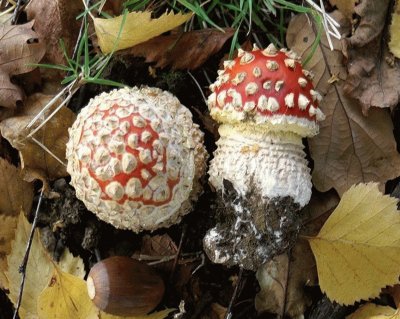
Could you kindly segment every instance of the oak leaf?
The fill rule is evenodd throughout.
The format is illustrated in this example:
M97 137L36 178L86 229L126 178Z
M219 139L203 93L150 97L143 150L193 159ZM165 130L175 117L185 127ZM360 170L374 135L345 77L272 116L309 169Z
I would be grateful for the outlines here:
M166 13L156 19L151 19L151 12L147 11L142 12L133 12L113 18L108 19L98 18L93 19L95 29L101 51L106 54L115 51L131 47L135 45L146 41L165 32L169 31L182 24L191 18L192 14L173 13L173 12Z
M391 52L392 53L398 58L400 58L400 1L396 1L395 4L392 17L392 21L390 27L390 31L389 29L390 35L389 48Z
M28 124L42 109L53 97L37 93L29 97L20 112L15 116L5 120L0 123L1 134L7 139L14 148L18 149L20 153L23 170L31 170L38 171L38 175L45 176L50 179L62 177L67 175L65 163L65 149L68 138L68 129L74 121L76 116L71 110L64 106L36 133L32 136L35 138L47 148L50 152L47 151L31 139L26 137L32 131L25 128ZM54 109L58 106L61 100L48 109L32 128L32 130L50 115Z
M0 106L7 108L15 108L18 102L22 101L24 97L23 92L19 87L11 82L10 77L29 72L36 68L30 64L39 63L45 52L45 47L42 40L32 28L34 21L21 25L13 25L9 26L4 24L0 24L0 46L1 50L0 55Z
M321 107L326 116L326 120L320 123L320 133L309 140L309 148L314 161L313 182L318 191L324 192L333 188L341 195L352 185L357 183L374 181L383 183L400 175L400 157L396 149L396 144L393 134L393 125L389 113L382 109L371 109L367 118L362 114L361 109L355 100L349 98L344 94L343 85L348 73L342 63L343 59L340 43L333 39L334 51L330 51L325 35L323 37L307 66L315 73L314 82L316 89L324 95ZM305 15L298 15L293 18L289 25L287 35L287 43L294 51L306 57L310 51L315 35L313 27ZM347 24L342 18L334 16L343 27ZM334 74L339 80L332 83L327 82Z
M399 311L388 306L385 306L377 305L370 303L366 303L368 304L363 305L353 313L345 318L348 319L400 319L400 315Z
M398 104L400 95L400 88L398 84L400 81L400 68L398 64L391 64L386 61L390 56L385 39L384 29L386 24L386 17L391 0L374 1L376 0L363 0L355 8L355 12L360 18L358 25L351 37L344 39L344 53L348 60L347 65L349 74L346 80L344 87L346 94L360 102L365 114L371 106L380 108L393 107Z
M397 199L381 194L376 183L368 183L351 187L343 196L339 204L324 225L317 236L309 239L312 250L316 259L319 281L321 289L330 299L342 304L351 304L362 299L367 299L377 297L383 287L399 283L400 245L400 215L397 211Z
M170 66L174 69L187 69L192 70L199 67L211 56L218 52L224 44L234 33L234 29L226 28L224 32L214 29L206 29L180 33L175 33L168 35L162 35L149 40L143 43L134 46L121 52L122 55L129 55L145 57L147 63L156 62L155 67L162 67Z
M62 39L65 45L66 51L68 55L72 55L73 50L78 36L81 23L81 20L77 20L76 18L84 8L81 0L54 0L50 1L44 0L30 0L25 9L29 20L35 19L35 23L34 26L37 33L45 40L46 46L46 53L44 58L44 62L52 64L66 64L65 58L59 41Z

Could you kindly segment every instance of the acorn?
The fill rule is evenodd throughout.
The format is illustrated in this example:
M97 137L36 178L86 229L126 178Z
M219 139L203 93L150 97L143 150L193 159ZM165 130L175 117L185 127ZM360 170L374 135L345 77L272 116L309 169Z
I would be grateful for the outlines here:
M164 283L161 277L148 265L128 257L120 256L114 256L101 261L94 265L90 271L87 280L87 285L89 297L100 310L113 315L126 316L145 315L154 309L160 302L163 297L165 289Z

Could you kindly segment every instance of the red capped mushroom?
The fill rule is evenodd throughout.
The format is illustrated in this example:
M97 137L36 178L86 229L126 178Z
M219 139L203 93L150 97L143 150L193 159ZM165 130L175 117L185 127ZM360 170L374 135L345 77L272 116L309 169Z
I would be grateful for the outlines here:
M298 210L306 205L310 199L312 186L310 173L303 149L302 138L315 136L318 132L318 121L324 120L324 115L318 106L322 96L315 91L312 82L312 73L302 68L301 62L295 53L285 49L277 50L272 44L263 50L256 48L251 52L239 50L238 57L233 60L225 61L223 70L218 71L218 78L210 87L212 93L207 100L211 116L221 124L219 128L220 138L209 169L210 181L215 188L226 196L234 197L225 208L225 224L219 224L208 232L204 240L205 249L213 261L229 265L238 264L246 268L253 269L273 256L287 248L299 227Z
M207 155L202 143L203 135L196 124L193 124L190 111L185 107L170 93L154 88L138 88L114 90L108 93L103 93L91 100L87 106L83 108L69 131L70 137L67 147L68 171L71 176L71 185L75 188L77 197L93 212L101 219L112 224L118 228L130 229L137 232L143 229L151 230L172 225L191 209L191 201L195 200L201 190L199 179L204 173Z

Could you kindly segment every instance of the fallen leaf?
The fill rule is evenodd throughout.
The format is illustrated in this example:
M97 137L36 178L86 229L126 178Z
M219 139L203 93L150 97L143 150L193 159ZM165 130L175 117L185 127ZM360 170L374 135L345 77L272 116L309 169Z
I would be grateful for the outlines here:
M359 106L356 101L347 97L343 91L343 83L346 79L348 73L342 63L343 56L340 50L340 42L333 40L335 50L330 52L325 35L319 45L307 66L315 73L314 82L316 89L325 96L320 106L326 116L326 120L320 123L320 134L308 140L311 154L314 161L313 183L319 191L324 192L334 188L341 196L351 185L361 182L375 181L384 183L388 180L400 176L400 157L396 149L396 144L393 134L393 125L389 114L386 110L378 109L371 109L367 118L363 115ZM298 15L293 18L289 25L287 36L287 43L295 51L306 57L315 38L313 27L309 23L309 19L304 15ZM340 80L331 84L327 82L333 74L337 74ZM336 15L335 18L344 26L345 22Z
M394 6L391 25L389 30L390 34L389 48L391 52L392 53L398 58L400 58L400 1L396 1Z
M360 1L358 0L329 0L329 1L332 6L336 6L337 8L347 19L351 20L354 13L354 11L355 5Z
M355 7L355 12L360 18L359 24L351 37L344 39L344 54L348 58L347 65L349 74L346 80L344 87L346 94L360 102L365 114L371 106L381 108L396 106L399 102L400 88L398 84L400 81L400 67L396 64L392 66L386 62L386 58L390 55L387 48L384 32L386 17L390 0L383 0L378 2L374 0L363 0L360 4Z
M68 273L82 279L85 277L86 273L83 261L81 258L74 257L70 251L68 250L70 249L64 249L63 254L62 254L58 263L59 268L64 272Z
M226 317L227 309L227 308L215 302L211 304L210 315L211 319L223 319Z
M292 318L299 318L304 315L305 310L312 304L312 298L303 290L307 286L315 285L318 282L314 258L308 244L304 241L298 241L291 251L290 260L286 254L277 257L260 267L256 274L261 290L256 296L255 301L255 305L256 309L259 313L266 312L282 315L284 314Z
M259 283L261 291L256 295L255 304L256 309L259 313L266 312L277 314L281 317L284 313L286 297L286 292L288 279L289 259L287 254L283 254L273 258L273 259L260 267L256 273L256 277Z
M44 38L46 45L46 53L44 59L44 63L57 64L66 64L65 58L60 43L60 38L64 42L67 54L71 56L78 36L81 22L75 18L83 11L83 5L81 0L54 0L50 1L44 0L30 0L25 9L28 20L36 19L34 26L37 33ZM48 74L49 70L47 69L41 72Z
M5 272L7 269L7 256L11 251L11 243L14 237L18 219L14 216L8 216L0 215L0 226L1 224L0 231L0 289L8 289L8 285L9 286L7 277L5 276Z
M377 305L370 303L366 303L368 304L363 305L352 314L346 317L346 319L400 319L400 316L399 311L388 306L383 306Z
M338 206L324 225L317 236L309 239L312 250L316 259L319 281L321 289L330 299L342 304L351 304L362 299L367 299L377 297L381 289L387 285L393 285L399 283L400 243L400 215L397 211L397 199L381 194L376 183L368 183L351 187L343 196Z
M130 316L124 317L116 316L104 313L105 312L100 312L99 319L163 319L167 317L169 313L170 313L176 309L166 309L161 311L152 313L148 315L140 316Z
M18 216L21 210L26 212L30 212L34 195L33 190L33 185L24 181L20 175L20 169L11 164L7 161L1 158L0 159L0 215L13 216Z
M61 268L54 262L50 258L41 242L38 230L35 230L26 271L26 277L21 307L19 311L20 318L38 319L48 318L41 315L38 311L38 299L42 292L48 284L54 272L62 272ZM31 230L31 226L22 213L19 215L17 228L15 232L14 240L11 245L11 251L7 258L8 269L6 272L6 276L9 282L9 296L12 302L16 305L20 288L21 276L19 269L25 254L26 247ZM83 262L80 258L74 257L69 251L65 251L60 261L61 267L82 276L83 268ZM61 316L57 318L88 318L86 317L73 317ZM84 282L81 278L70 275L77 279ZM84 291L86 294L86 285L84 284ZM51 302L47 305L51 308ZM56 318L54 315L49 318Z
M26 136L32 131L26 129L27 124L32 120L54 96L44 95L38 93L33 95L28 98L22 110L14 117L5 120L0 123L1 134L9 141L12 146L20 151L22 165L22 169L37 170L39 175L44 175L51 179L67 176L66 166L59 161L65 162L65 149L68 138L68 129L74 121L76 116L71 110L64 106L53 118L33 136L39 141L59 159L54 158L50 153L45 150L34 141ZM44 115L40 118L32 128L33 131L43 120L47 118L54 109L59 105L60 101L46 111Z
M38 232L36 230L32 242L30 257L27 266L25 284L21 306L19 313L21 319L28 318L35 318L39 319L37 311L37 298L48 282L51 277L54 266L40 241ZM21 212L19 217L18 224L12 244L11 253L7 256L8 270L5 272L9 282L9 297L15 306L20 292L21 274L19 268L24 258L26 247L31 230L31 226Z
M176 254L178 250L175 244L168 234L164 234L162 235L153 235L155 236L145 235L142 239L142 243L140 253L145 255L158 257L163 256L171 256Z
M45 289L43 290L38 299L38 312L40 319L54 319L52 318L78 319L95 318L98 311L89 297L87 290L86 283L83 279L62 271L59 267L55 267L52 275Z
M191 18L192 14L185 14L169 12L156 19L151 19L151 12L146 11L144 12L133 12L113 18L107 19L97 18L93 19L95 30L101 50L104 54L111 53L115 48L115 51L131 47L135 45L146 41L165 32L169 31L182 24Z
M42 40L32 28L34 21L21 25L0 25L0 45L1 49L0 60L0 106L7 108L15 108L18 102L22 101L24 97L23 92L20 88L11 82L10 77L32 71L36 67L29 64L39 63L45 52L45 47Z
M224 44L234 33L234 29L226 28L224 32L214 29L205 29L159 36L120 52L121 55L129 55L145 57L147 63L156 62L155 67L163 68L170 65L174 69L187 69L192 70L199 67L211 56L218 52Z

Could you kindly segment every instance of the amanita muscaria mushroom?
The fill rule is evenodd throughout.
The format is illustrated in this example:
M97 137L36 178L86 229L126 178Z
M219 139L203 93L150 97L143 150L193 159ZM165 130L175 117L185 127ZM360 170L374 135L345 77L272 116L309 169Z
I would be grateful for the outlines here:
M237 58L224 62L224 69L219 71L217 81L210 86L212 93L208 99L208 106L212 117L221 124L219 128L220 138L209 170L210 182L222 195L220 207L225 206L220 214L222 222L208 232L204 240L204 246L207 253L214 262L230 265L237 264L249 269L254 269L275 255L283 252L293 241L298 231L300 218L298 212L310 199L312 186L310 173L303 149L302 138L315 136L319 130L318 121L324 120L324 115L318 106L322 96L314 90L311 72L303 69L297 54L285 49L277 50L272 44L262 51L256 47L250 52L239 50Z
M160 227L168 227L178 222L182 216L190 211L192 203L197 197L201 190L199 178L205 173L207 154L203 145L203 134L193 122L191 113L170 93L156 88L144 87L130 89L126 88L100 94L90 101L88 105L82 109L75 122L69 131L70 137L67 147L68 171L71 176L71 185L75 188L77 197L93 212L101 219L119 228L130 229L136 232L143 230L154 230Z

